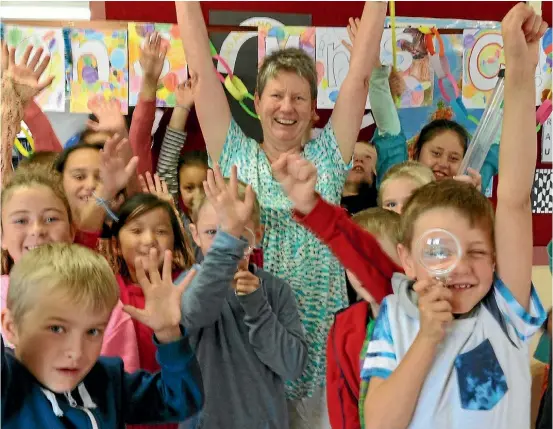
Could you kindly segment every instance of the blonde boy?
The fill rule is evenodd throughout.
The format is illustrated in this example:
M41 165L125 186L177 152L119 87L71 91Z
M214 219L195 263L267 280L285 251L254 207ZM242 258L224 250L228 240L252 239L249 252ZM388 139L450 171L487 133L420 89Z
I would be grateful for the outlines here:
M500 158L498 197L495 222L490 204L473 186L449 180L430 184L415 191L402 212L402 244L397 248L408 279L399 283L394 295L387 297L382 303L362 370L362 378L370 384L364 406L366 428L476 428L497 429L530 427L530 378L528 340L540 327L545 319L545 313L531 282L532 258L532 216L530 200L536 156L534 71L538 60L538 45L548 25L526 5L520 2L505 17L502 27L506 64L505 105ZM463 253L461 260L444 283L440 283L427 272L418 260L418 240L428 229L445 228L459 239Z
M192 276L176 288L165 271L161 279L156 267L157 256L152 251L150 258L149 281L140 262L140 279L147 298L144 311L127 306L126 311L154 330L161 370L157 375L140 371L130 374L124 373L122 359L99 357L104 333L113 308L118 300L118 284L106 260L92 251L78 245L57 243L43 245L25 254L12 268L6 309L2 311L2 332L15 347L14 355L5 353L2 339L2 380L1 413L2 427L13 429L46 427L50 429L97 427L124 428L126 424L139 424L180 421L196 413L201 408L203 399L199 366L180 328L180 295ZM170 261L170 252L164 259Z

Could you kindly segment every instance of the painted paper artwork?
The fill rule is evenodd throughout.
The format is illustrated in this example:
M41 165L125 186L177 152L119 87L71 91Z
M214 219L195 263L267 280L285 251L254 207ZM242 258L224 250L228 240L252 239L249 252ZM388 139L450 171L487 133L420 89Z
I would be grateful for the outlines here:
M258 64L261 65L263 58L277 50L291 47L300 48L304 50L310 56L315 60L315 27L287 26L260 26L258 33Z
M505 66L503 47L503 42L500 30L471 30L464 30L463 87L462 91L464 104L468 108L485 108L493 93L498 77L499 70ZM536 82L536 105L540 105L543 91L550 89L551 85L551 29L549 29L540 42L540 54L535 76Z
M349 70L350 54L348 50L343 46L342 40L351 43L346 28L316 27L316 63L318 90L317 103L317 107L321 109L329 109L333 108L338 96L339 90ZM370 108L369 98L367 96L366 109Z
M65 72L64 43L62 28L32 27L5 25L4 32L5 39L9 47L16 47L16 61L18 62L28 46L31 45L37 48L42 47L44 50L43 56L50 55L50 62L42 77L44 79L49 76L54 76L54 80L52 84L40 93L35 99L36 103L40 106L43 111L62 112L65 110Z
M462 95L464 104L468 109L473 108L483 109L491 97L497 81L500 68L505 64L503 49L503 42L500 30L482 30L470 29L463 32L464 42L463 75L463 82Z
M184 49L177 25L173 24L145 23L129 23L128 27L129 47L129 103L132 107L137 104L142 78L142 69L140 63L140 53L147 35L151 34L155 31L159 32L162 37L162 41L168 48L162 72L158 84L156 105L159 107L174 107L176 104L176 98L175 91L179 83L185 81L187 77L187 65L185 59Z
M72 54L72 63L70 107L70 112L83 113L91 112L88 106L89 102L99 98L115 99L121 104L121 113L128 114L128 67L127 44L127 30L103 30L73 29L70 34Z
M536 71L536 105L541 105L542 99L547 98L552 87L552 59L553 55L552 50L552 30L550 27L544 35L540 42L540 50L539 48L540 55L538 65Z

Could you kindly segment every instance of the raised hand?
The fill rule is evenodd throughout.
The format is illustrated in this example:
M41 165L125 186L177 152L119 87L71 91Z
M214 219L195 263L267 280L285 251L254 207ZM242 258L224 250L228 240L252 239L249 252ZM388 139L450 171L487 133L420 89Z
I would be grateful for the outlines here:
M87 127L96 132L104 132L113 135L117 133L122 136L128 136L128 132L126 126L125 119L121 112L120 103L116 100L106 100L103 98L91 100L88 104L88 107L98 120L99 121L88 120Z
M126 187L131 177L135 172L138 162L138 157L133 157L126 164L124 153L128 144L128 139L116 134L107 140L100 154L100 175L102 182L103 195L100 196L106 200L112 200L120 190Z
M460 182L471 184L473 186L480 192L482 191L481 186L482 188L482 179L480 173L479 173L475 170L471 168L469 168L467 172L469 174L465 175L454 176L454 180L456 180Z
M437 345L444 339L447 333L447 328L453 319L451 300L452 294L450 290L434 279L429 280L417 281L413 287L414 291L419 295L419 300L418 304L420 316L420 328L419 335Z
M260 284L259 278L247 270L240 270L235 273L234 279L234 286L236 295L248 295L254 292L259 288Z
M51 56L47 55L40 61L43 52L43 48L38 48L32 57L33 46L28 45L18 65L15 59L16 47L8 48L4 41L2 44L2 74L5 74L13 80L16 90L24 103L29 101L52 83L55 78L52 76L48 77L41 82L40 78L48 66Z
M349 52L351 54L353 50L353 46L356 36L360 24L360 20L359 18L355 18L355 19L350 17L349 19L349 23L347 27L347 30L349 38L351 42L350 44L347 40L342 40L342 44Z
M245 193L245 200L241 201L238 194L238 187L237 170L236 165L232 167L231 175L228 185L223 177L218 164L215 164L213 170L208 170L207 175L207 180L203 182L206 196L217 212L220 228L224 231L236 237L241 237L245 226L251 219L253 211L255 195L250 185L247 186Z
M157 86L163 67L168 48L168 44L163 39L159 33L155 32L146 36L144 41L144 45L141 50L140 63L142 68L144 81L143 85L147 84Z
M317 178L317 168L310 162L298 155L282 154L277 161L272 164L273 177L281 184L282 188L294 205L295 209L304 214L310 213L317 203L317 197L315 189Z
M148 276L145 271L145 262L140 258L136 258L135 265L136 277L143 290L145 301L144 309L139 309L133 306L127 305L123 308L130 316L152 329L158 341L162 343L166 343L177 340L181 337L180 324L182 315L181 310L181 295L195 276L195 270L191 270L179 285L173 285L172 280L172 251L166 251L163 260L162 274L160 277L159 266L159 257L156 249L151 249L147 263Z
M194 101L193 82L191 78L180 84L179 84L175 92L177 104L177 107L184 107L190 109L194 106Z
M139 175L138 177L142 191L142 192L146 193L150 193L156 196L160 199L169 203L174 209L176 208L174 200L172 196L169 192L166 182L163 180L156 174L152 177L151 172L146 172L145 177L143 175Z
M507 75L512 68L523 68L534 73L536 67L539 59L539 41L544 34L548 27L547 23L528 5L524 3L517 3L508 13L503 20L501 25L504 45L504 49L507 71Z

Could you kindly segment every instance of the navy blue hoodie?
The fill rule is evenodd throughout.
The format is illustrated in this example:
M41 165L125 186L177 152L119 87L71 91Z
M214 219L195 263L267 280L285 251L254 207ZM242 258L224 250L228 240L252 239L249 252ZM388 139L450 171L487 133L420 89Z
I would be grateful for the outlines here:
M1 345L1 420L3 429L60 429L64 428L123 429L126 424L143 424L177 422L182 421L196 414L203 406L203 387L199 365L189 345L188 337L184 336L180 340L166 344L160 344L154 339L158 349L157 358L162 370L154 375L144 371L139 371L129 374L124 372L122 359L116 358L100 357L81 383L71 392L56 394L44 388L28 370L9 352L5 352L3 339Z

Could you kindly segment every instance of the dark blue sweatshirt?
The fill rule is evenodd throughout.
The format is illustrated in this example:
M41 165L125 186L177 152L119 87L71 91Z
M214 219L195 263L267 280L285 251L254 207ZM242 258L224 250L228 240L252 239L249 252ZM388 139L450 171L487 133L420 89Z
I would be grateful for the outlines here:
M203 406L203 388L199 365L189 345L188 337L166 344L160 344L154 339L158 349L157 358L162 370L155 375L141 370L130 374L124 372L122 359L101 357L79 385L71 392L56 394L43 387L25 367L9 352L5 352L3 340L1 353L1 421L3 429L60 429L64 428L123 429L126 424L139 424L177 422L182 421L197 413Z

